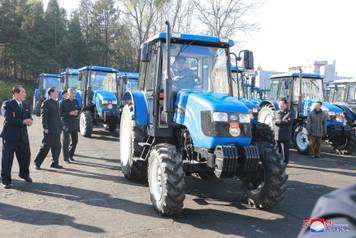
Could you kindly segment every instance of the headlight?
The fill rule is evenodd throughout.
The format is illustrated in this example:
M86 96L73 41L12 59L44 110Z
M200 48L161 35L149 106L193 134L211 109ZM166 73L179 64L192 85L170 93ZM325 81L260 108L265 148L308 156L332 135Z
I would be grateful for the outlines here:
M109 101L105 100L101 100L101 103L104 104L109 104Z
M213 112L212 115L212 121L219 122L228 122L228 114L223 112Z
M236 114L230 114L229 117L229 121L238 121L238 115Z
M335 116L337 114L335 112L329 111L328 114L329 112L329 116Z
M336 113L335 118L336 116L336 121L344 123L345 121L345 117L343 113Z
M250 123L250 118L249 114L239 114L239 122L242 123Z

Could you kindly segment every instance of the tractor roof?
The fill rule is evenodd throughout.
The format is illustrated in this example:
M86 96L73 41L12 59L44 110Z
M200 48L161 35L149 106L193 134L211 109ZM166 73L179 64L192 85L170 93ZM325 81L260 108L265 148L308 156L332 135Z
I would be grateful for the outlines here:
M97 71L110 72L116 73L119 71L113 68L98 66L85 66L77 70L80 72L80 71L89 70Z
M61 75L57 74L44 73L40 74L40 77L47 77L60 78L60 76Z
M228 44L231 48L235 43L233 40L229 39L221 39L217 37L211 36L196 35L188 34L180 34L172 33L172 37L171 35L173 41L184 42L196 42L196 43L213 45L216 44ZM165 40L166 38L167 33L165 32L161 32L149 39L147 42L152 42L160 40Z
M231 71L234 72L244 72L244 70L245 69L241 68L235 66L231 66Z
M78 69L71 68L67 68L64 72L61 73L61 75L78 75L79 73Z
M354 79L342 79L333 81L332 84L343 84L352 83L356 83L356 78Z
M286 73L273 75L270 77L271 79L278 78L295 77L299 77L300 75L300 73L298 72L289 72L291 73ZM324 78L319 74L303 73L302 72L302 77L307 78L320 79Z
M119 71L118 76L124 76L126 75L128 79L134 80L136 79L137 81L139 77L139 73L135 72L120 72Z

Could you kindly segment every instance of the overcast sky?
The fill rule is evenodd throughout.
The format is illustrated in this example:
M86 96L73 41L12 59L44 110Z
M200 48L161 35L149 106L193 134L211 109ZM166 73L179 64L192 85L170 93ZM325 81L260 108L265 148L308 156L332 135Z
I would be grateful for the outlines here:
M339 76L356 76L356 61L354 57L356 54L356 1L352 0L263 0L264 4L256 13L255 17L261 28L259 32L251 34L247 37L241 37L243 40L243 47L253 50L255 55L256 65L261 65L264 70L277 70L286 71L288 67L305 64L309 61L318 60L336 60L336 65ZM80 0L59 0L60 5L70 11L78 6ZM235 40L240 41L237 36Z

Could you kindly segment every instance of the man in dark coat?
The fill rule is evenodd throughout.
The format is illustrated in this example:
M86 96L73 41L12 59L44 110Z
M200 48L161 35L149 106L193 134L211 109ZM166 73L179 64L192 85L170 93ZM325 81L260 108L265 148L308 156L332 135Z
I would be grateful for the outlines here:
M44 137L42 141L42 144L34 162L35 164L35 169L39 170L42 163L50 150L53 158L51 166L53 168L59 168L57 169L64 168L59 165L59 157L61 149L60 136L62 129L60 117L59 106L57 101L58 95L57 88L53 87L48 90L49 99L43 102L41 110L42 112L42 124L44 131Z
M322 138L327 132L327 130L326 123L328 119L328 115L321 110L322 103L319 101L315 103L315 107L309 115L307 119L307 124L306 126L308 131L310 143L309 150L310 148L310 154L315 158L320 158L320 154L321 142Z
M33 120L31 116L31 111L29 106L24 102L26 97L25 89L21 86L17 86L13 88L13 99L6 102L4 106L4 114L5 118L3 130L1 134L3 139L2 158L2 169L1 174L3 186L7 189L12 187L11 180L11 172L14 154L15 153L18 161L20 170L19 177L23 179L27 182L32 182L29 171L30 159L31 155L27 127L32 125Z
M69 163L70 160L74 161L73 157L74 155L78 140L79 120L78 122L79 107L77 102L75 98L75 89L68 89L68 98L62 101L60 105L60 114L63 126L63 156L65 161Z
M280 153L284 155L284 162L287 163L289 162L289 151L291 134L291 130L293 119L291 119L291 113L288 109L287 104L287 99L283 98L280 102L279 105L279 109L276 113L275 128L274 134L275 132L275 140L277 141L277 145Z

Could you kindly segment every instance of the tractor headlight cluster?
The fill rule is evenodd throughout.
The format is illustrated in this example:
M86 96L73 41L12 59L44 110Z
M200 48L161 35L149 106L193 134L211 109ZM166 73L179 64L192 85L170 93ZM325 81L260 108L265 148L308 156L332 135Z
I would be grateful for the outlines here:
M344 113L329 112L329 117L331 121L341 122L341 123L345 124L346 122L345 116Z
M213 122L233 122L235 121L241 123L250 123L250 121L251 119L249 114L230 113L222 112L212 112L212 117L211 117Z

